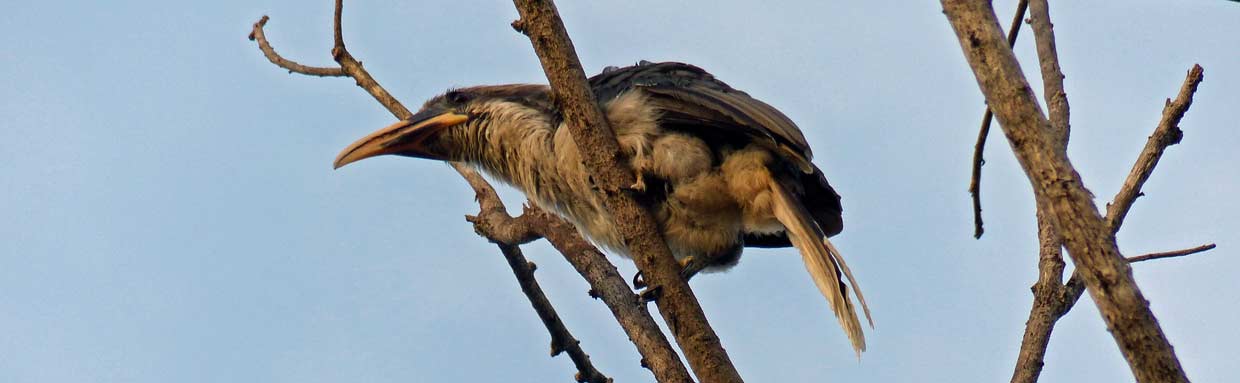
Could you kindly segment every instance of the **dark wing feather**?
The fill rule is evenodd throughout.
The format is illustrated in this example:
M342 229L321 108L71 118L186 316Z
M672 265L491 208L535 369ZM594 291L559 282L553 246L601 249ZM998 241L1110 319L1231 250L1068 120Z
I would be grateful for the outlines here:
M731 136L766 146L805 173L812 173L812 152L801 131L790 119L773 107L729 86L698 67L676 62L652 63L643 61L637 65L623 68L612 67L589 79L593 90L600 101L606 101L630 90L641 89L651 96L651 101L664 113L663 124L689 130L694 134Z
M654 63L643 61L636 65L622 68L612 67L589 79L593 91L601 103L632 90L641 89L651 96L651 100L661 112L660 123L665 127L724 142L755 143L766 147L799 171L786 172L795 180L790 187L800 199L826 236L832 236L842 231L842 225L840 197L829 184L821 170L811 164L812 152L800 129L781 112L767 104L731 87L700 68L687 64L674 62ZM792 244L784 234L746 234L746 246L759 247L788 247Z

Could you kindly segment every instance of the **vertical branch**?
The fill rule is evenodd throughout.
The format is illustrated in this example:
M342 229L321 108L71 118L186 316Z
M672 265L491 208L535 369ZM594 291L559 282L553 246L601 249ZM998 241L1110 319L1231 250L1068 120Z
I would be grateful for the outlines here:
M1062 255L1062 242L1050 221L1048 201L1044 198L1037 198L1037 214L1039 246L1039 276L1032 289L1034 297L1011 382L1016 383L1035 383L1043 368L1045 355L1055 323L1061 318L1070 306L1065 306L1063 276L1065 265ZM1048 143L1057 151L1065 153L1069 137L1069 107L1063 87L1063 75L1060 68L1052 25L1050 21L1047 0L1029 0L1031 28L1033 32L1043 81L1045 99L1049 113Z
M513 23L514 28L528 36L540 60L574 141L581 151L596 154L583 160L603 198L604 204L624 242L654 293L659 293L656 303L698 378L705 382L742 382L740 377L688 285L680 275L680 267L673 257L648 211L636 202L625 190L635 183L635 176L622 165L624 158L614 135L603 116L587 82L574 48L552 0L513 0L522 18Z
M1069 114L1069 107L1063 83L1064 76L1061 70L1057 53L1055 37L1049 11L1047 0L1030 0L1030 23L1034 35L1044 89L1044 96L1047 107L1053 141L1061 150L1065 150L1070 133Z
M1187 377L1166 337L1132 276L1130 268L1118 250L1114 235L1092 201L1092 194L1084 188L1082 180L1066 156L1066 151L1058 150L1048 133L1052 124L1042 112L1012 50L1007 45L988 0L942 0L945 13L960 41L962 50L976 77L979 85L1010 143L1038 198L1045 200L1047 217L1058 233L1078 269L1103 318L1130 366L1138 382L1188 382Z
M1026 324L1015 368L1011 379L1011 383L1033 383L1037 381L1044 364L1045 355L1055 323L1066 311L1064 304L1064 288L1062 284L1065 263L1062 257L1062 245L1040 202L1037 217L1039 244L1039 278L1032 288L1034 299Z

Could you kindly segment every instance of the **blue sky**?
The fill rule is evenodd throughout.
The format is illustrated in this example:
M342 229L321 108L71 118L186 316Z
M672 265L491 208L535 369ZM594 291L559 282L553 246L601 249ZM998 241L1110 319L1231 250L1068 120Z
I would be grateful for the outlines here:
M465 183L442 163L398 158L374 159L334 172L329 164L339 149L393 118L349 80L292 76L266 62L245 35L260 15L269 14L268 36L283 54L307 64L330 64L330 1L203 1L9 2L0 22L0 199L0 345L0 382L341 382L570 381L571 362L546 356L548 338L495 248L474 235L462 216L478 210ZM1030 188L1000 136L990 139L983 194L988 234L974 241L967 188L971 149L984 104L937 2L692 2L561 2L560 7L588 73L645 59L688 61L780 108L803 128L823 168L844 197L846 230L837 240L872 304L877 328L869 333L870 349L858 363L793 250L748 251L736 269L695 279L692 284L736 365L749 381L996 381L1010 375L1035 278L1036 241ZM1072 114L1071 157L1101 205L1112 197L1190 65L1201 63L1207 76L1183 125L1185 141L1169 150L1119 234L1120 247L1128 256L1218 242L1219 248L1203 255L1136 265L1135 274L1192 379L1224 382L1240 375L1233 351L1240 338L1240 290L1236 289L1240 135L1240 23L1240 5L1220 0L1142 2L1063 2L1052 9ZM379 1L347 3L345 33L353 53L408 106L454 86L545 81L528 42L507 25L517 15L509 1ZM525 246L550 297L600 369L621 382L653 381L603 305L586 297L586 284L543 243ZM1056 328L1044 374L1045 382L1131 381L1131 375L1089 299L1084 299ZM1026 69L1037 68L1028 33L1017 46ZM1016 1L997 3L1005 24ZM508 191L509 206L519 206L520 195ZM632 264L616 259L626 275Z

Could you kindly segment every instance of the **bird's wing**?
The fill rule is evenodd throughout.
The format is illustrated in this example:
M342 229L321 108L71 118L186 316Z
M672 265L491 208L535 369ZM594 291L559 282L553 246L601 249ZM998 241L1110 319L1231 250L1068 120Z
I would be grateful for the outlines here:
M790 119L773 107L729 86L698 67L678 62L651 63L644 61L637 65L623 68L610 67L589 80L597 98L601 101L609 100L631 90L638 89L646 91L654 105L661 113L660 122L663 127L684 130L700 137L737 142L751 142L767 147L804 173L813 174L812 153L801 131Z
M634 89L644 89L660 112L660 123L664 128L681 130L709 141L714 140L742 147L750 142L764 146L801 171L791 175L799 179L794 194L801 196L810 214L826 236L832 236L842 231L840 197L827 181L823 172L811 163L812 153L800 129L783 114L771 106L731 87L700 68L687 64L674 62L654 63L644 61L636 65L622 68L610 67L589 80L597 98L604 102ZM761 247L785 247L793 245L784 234L748 233L745 239L746 246Z
M786 227L788 238L801 254L808 271L819 290L824 295L858 355L866 348L864 335L846 286L841 280L841 275L846 277L861 305L868 322L874 327L868 307L851 272L838 251L821 233L800 201L776 181L770 182L773 198L774 216Z

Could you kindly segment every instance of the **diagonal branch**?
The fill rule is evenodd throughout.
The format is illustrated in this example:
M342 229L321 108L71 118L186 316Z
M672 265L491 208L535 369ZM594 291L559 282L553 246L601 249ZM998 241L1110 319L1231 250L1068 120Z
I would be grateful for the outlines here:
M579 370L575 377L577 382L601 383L611 383L612 379L607 377L597 370L590 361L589 357L561 320L534 277L535 264L527 261L516 243L496 242L517 278L519 284L547 329L551 336L551 357L566 352ZM480 207L479 216L467 216L467 220L474 223L479 234L493 240L484 230L490 229L505 230L512 240L527 242L538 237L527 222L520 222L507 215L504 205L498 195L482 176L472 169L461 167L459 171L475 191L476 198ZM490 222L488 226L479 226L480 222Z
M972 167L972 175L969 190L972 198L975 229L974 238L980 238L984 231L980 195L980 185L983 166L985 162L983 155L993 117L993 112L988 106L983 114L981 126L975 146ZM1009 48L1014 46L1020 29L1021 23L1027 8L1028 0L1020 0L1017 6L1017 11L1010 25L1007 36Z
M592 93L574 48L552 0L513 0L521 18L513 23L514 28L529 37L551 86L554 98L562 109L564 118L574 141L581 151L597 154L584 158L585 165L601 194L607 211L613 219L618 232L652 290L661 292L655 302L698 378L704 382L730 383L743 381L727 354L690 288L680 273L681 267L673 257L649 212L625 191L636 182L634 174L621 164L624 159L614 134L604 118Z
M1030 182L1036 196L1047 208L1046 215L1071 256L1103 318L1138 382L1188 382L1187 377L1167 339L1133 277L1130 268L1118 249L1113 232L1093 202L1093 197L1063 150L1059 150L1048 133L1052 124L1043 113L1011 49L1007 45L989 0L942 0L944 11L958 38L963 52L985 96Z
M1150 137L1125 181L1124 185L1114 199L1107 207L1107 219L1113 232L1118 230L1134 202L1141 194L1141 188L1150 176L1167 147L1179 143L1184 135L1178 125L1191 105L1195 91L1203 79L1203 68L1195 63L1190 70L1175 100L1166 102L1159 124Z
M546 238L591 285L591 294L604 301L642 356L643 366L651 370L658 382L669 383L692 382L689 373L647 309L616 269L599 250L580 236L575 227L557 216L527 205L523 214L515 219L509 215L498 195L482 177L471 169L466 169L462 174L474 189L481 208L479 216L466 218L475 225L475 230L481 235L504 246L514 245L542 237Z

